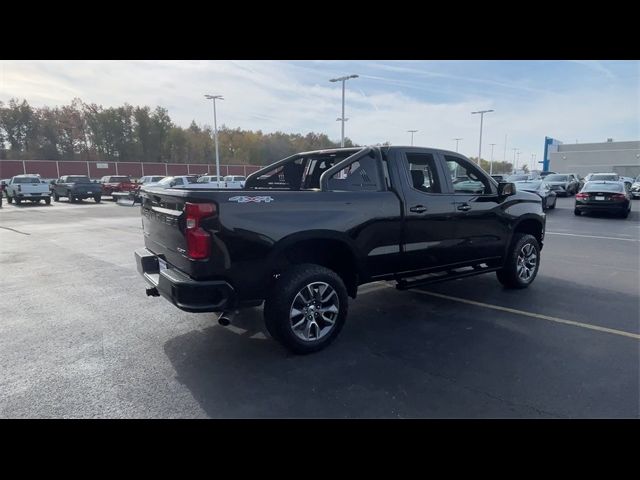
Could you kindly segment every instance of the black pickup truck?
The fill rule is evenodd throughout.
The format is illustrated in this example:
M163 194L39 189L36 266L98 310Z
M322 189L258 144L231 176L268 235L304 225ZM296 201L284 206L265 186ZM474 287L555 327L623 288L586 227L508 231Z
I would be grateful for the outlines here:
M392 146L336 149L300 153L271 164L248 176L243 190L142 188L142 214L145 248L135 251L138 271L148 283L147 295L164 297L181 309L190 312L221 312L221 324L227 322L224 312L264 303L265 324L271 335L294 353L309 353L327 346L339 333L347 317L348 295L355 299L359 285L380 280L396 281L400 290L493 271L506 288L525 288L533 282L539 269L546 219L539 196L525 192L517 192L513 183L498 183L465 156L453 152L426 148Z
M88 176L82 175L67 175L61 177L53 182L51 186L52 194L54 201L59 201L61 197L67 197L70 203L91 198L98 204L101 200L102 185L92 182Z

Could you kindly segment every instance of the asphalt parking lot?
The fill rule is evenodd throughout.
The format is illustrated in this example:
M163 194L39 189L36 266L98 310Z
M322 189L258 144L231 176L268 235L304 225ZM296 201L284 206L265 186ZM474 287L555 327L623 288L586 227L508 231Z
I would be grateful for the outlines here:
M492 274L402 292L382 283L363 286L356 301L351 301L348 321L338 340L327 349L306 357L290 355L267 335L263 327L261 307L240 312L230 327L218 326L214 314L188 314L161 299L145 297L145 284L136 272L133 251L143 245L139 208L117 206L111 201L14 206L4 203L0 221L0 417L134 418L242 418L246 417L399 418L640 418L640 201L634 201L629 219L573 216L573 198L560 198L556 209L548 212L546 238L539 277L530 288L520 291L505 291Z

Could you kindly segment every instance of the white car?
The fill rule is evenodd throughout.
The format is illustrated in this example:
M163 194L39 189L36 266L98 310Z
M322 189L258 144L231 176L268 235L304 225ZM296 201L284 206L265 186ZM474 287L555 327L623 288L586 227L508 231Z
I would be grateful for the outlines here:
M197 183L198 177L195 175L186 175L184 176L173 176L165 177L161 180L157 182L152 182L144 184L141 188L145 188L149 187L166 189L167 188L199 188L202 186Z
M156 183L160 181L166 177L161 175L162 176L145 176L141 177L138 181L139 184L145 185L151 183Z
M51 202L51 193L49 183L41 179L39 175L32 174L14 176L6 185L6 195L9 203L14 202L19 205L23 201L30 201L36 203L44 200L48 206Z
M584 178L584 182L593 181L620 181L620 177L617 173L613 172L607 172L605 173L590 173Z
M243 189L245 185L246 176L239 176L232 175L224 177L225 184L225 188L232 189Z
M635 179L632 185L631 190L631 194L633 199L635 199L640 198L640 175L638 175Z
M223 176L218 179L218 177L214 175L203 175L198 178L197 183L202 185L200 186L207 186L213 188L226 188L224 182Z

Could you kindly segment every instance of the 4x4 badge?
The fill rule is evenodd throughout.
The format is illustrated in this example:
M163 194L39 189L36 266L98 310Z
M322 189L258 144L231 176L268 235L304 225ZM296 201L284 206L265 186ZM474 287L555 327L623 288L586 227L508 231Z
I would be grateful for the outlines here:
M227 199L232 202L245 203L253 202L258 203L262 202L269 203L275 200L269 196L235 196Z

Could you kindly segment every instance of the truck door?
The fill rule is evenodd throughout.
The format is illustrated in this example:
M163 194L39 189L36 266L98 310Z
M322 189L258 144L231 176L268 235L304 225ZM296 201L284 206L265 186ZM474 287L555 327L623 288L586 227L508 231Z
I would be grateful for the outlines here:
M454 240L453 211L453 195L446 189L444 173L438 163L435 152L419 148L411 149L397 151L396 163L404 197L404 224L402 238L402 272L415 271L435 268L452 263L449 253Z
M503 221L501 205L503 200L498 197L496 186L485 172L466 158L452 155L443 155L448 187L453 194L455 236L456 240L452 255L456 263L468 263L480 260L496 259L502 257L508 236L508 221Z

